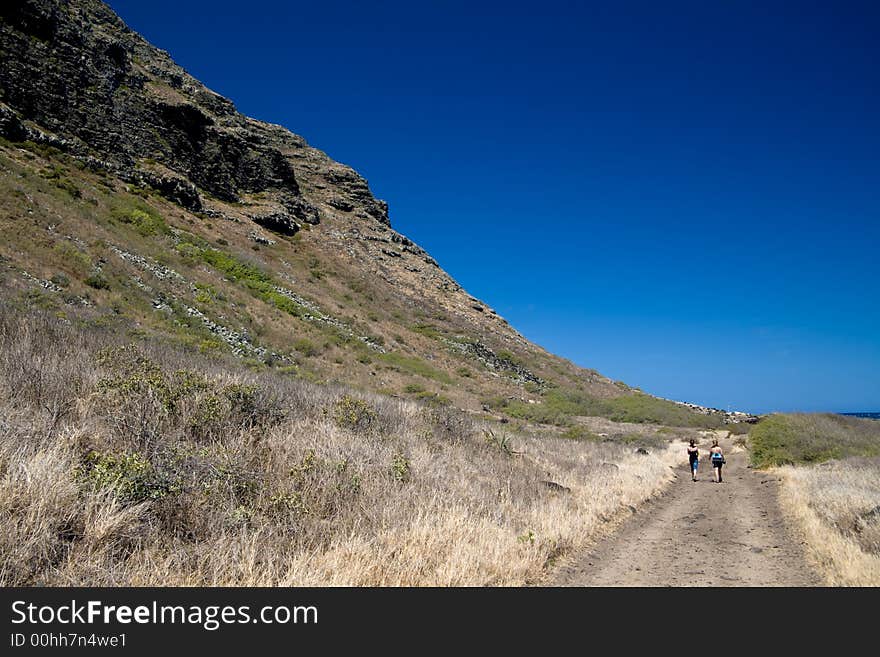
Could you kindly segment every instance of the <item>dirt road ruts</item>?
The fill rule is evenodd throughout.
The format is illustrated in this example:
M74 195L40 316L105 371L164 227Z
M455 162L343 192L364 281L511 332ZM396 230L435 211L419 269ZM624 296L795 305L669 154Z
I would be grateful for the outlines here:
M692 482L683 448L682 465L676 469L677 477L665 494L644 506L614 534L583 554L576 556L558 570L553 584L559 586L817 586L822 582L806 563L801 543L790 534L777 503L777 479L772 475L747 468L748 456L744 450L734 448L729 440L721 440L727 462L723 468L723 484L714 484L708 460L709 441L700 445L700 469L697 482Z

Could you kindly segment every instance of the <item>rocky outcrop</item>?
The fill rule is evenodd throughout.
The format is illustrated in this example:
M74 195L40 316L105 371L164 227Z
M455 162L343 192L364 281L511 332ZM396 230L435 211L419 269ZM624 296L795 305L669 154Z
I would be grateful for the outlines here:
M249 215L264 228L291 235L304 223L317 224L321 219L318 207L303 196L297 172L299 161L322 162L324 179L332 188L333 207L388 226L388 205L373 197L365 180L350 168L334 163L284 128L251 119L237 112L232 102L206 88L173 62L168 54L156 48L125 26L110 8L97 0L6 0L0 4L0 134L8 140L46 142L76 156L99 162L123 179L155 190L189 210L202 210L205 194L226 202L240 202L243 195L264 194L276 203L277 210ZM158 162L169 174L153 173L145 163Z
M120 172L120 178L139 186L152 188L165 198L191 211L201 211L203 207L197 188L189 181L180 177L165 175L139 169L125 170Z
M489 370L499 372L506 372L522 383L529 382L540 386L544 385L545 381L531 372L528 368L509 357L497 354L490 348L481 342L472 340L463 341L448 338L444 340L452 350L476 359L485 365Z
M345 197L336 197L331 204L340 209L348 208L352 211L358 204L362 210L360 214L363 218L371 217L386 225L390 225L387 202L375 199L372 195L365 180L353 170L342 165L338 166L324 173L325 180L338 190L344 192Z
M164 55L127 29L106 6L93 1L11 0L2 4L0 39L4 63L0 77L1 100L19 112L22 118L39 124L56 134L73 138L74 152L96 155L131 168L141 159L150 158L161 162L218 198L235 201L241 191L260 191L275 188L298 192L292 165L274 146L248 134L246 118L229 111L230 105L217 100ZM202 106L198 100L214 100Z

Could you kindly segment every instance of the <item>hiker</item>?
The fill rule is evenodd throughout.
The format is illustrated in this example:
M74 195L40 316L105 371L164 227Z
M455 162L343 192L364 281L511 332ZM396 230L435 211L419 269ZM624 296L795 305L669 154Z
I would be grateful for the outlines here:
M722 483L722 477L721 473L722 467L725 462L722 450L716 438L710 450L710 459L714 471L715 483Z
M696 482L697 480L696 476L698 468L698 457L699 455L698 450L695 445L695 440L691 438L690 444L687 450L690 466L692 473L692 481Z

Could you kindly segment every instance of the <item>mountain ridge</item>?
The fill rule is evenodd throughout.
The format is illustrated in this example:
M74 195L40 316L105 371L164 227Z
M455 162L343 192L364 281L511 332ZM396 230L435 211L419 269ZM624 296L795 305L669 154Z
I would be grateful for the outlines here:
M108 309L147 330L191 330L182 340L210 351L217 340L241 356L274 359L301 375L458 405L471 410L535 419L532 407L547 406L547 392L558 395L563 417L541 413L542 421L567 423L569 415L602 414L648 421L665 419L632 415L630 407L665 403L591 370L584 370L526 340L489 306L466 292L426 251L392 228L387 203L374 197L366 180L349 166L337 162L284 127L243 116L229 100L212 91L126 25L109 7L97 0L12 0L0 9L0 45L5 65L0 76L0 135L6 140L7 170L13 172L10 195L23 202L7 209L5 219L22 229L21 216L33 219L47 249L12 237L0 256L32 286L36 280L43 290L80 299L73 304ZM41 210L32 188L17 181L30 177L50 191ZM55 220L39 216L55 213L70 232L60 236ZM50 282L54 272L74 282L61 286ZM600 401L619 399L624 411Z

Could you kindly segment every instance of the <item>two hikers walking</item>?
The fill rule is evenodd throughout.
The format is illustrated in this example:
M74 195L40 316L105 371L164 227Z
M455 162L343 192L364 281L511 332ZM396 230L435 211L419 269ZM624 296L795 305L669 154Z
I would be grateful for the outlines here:
M722 467L725 462L722 450L717 439L715 439L710 450L710 461L712 465L714 473L714 481L717 483L722 483L722 477L721 475ZM687 451L689 459L689 463L692 474L692 481L697 481L697 473L699 465L699 451L695 444L695 440L691 438Z

